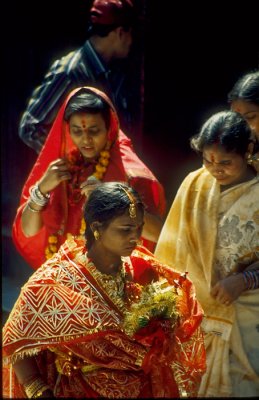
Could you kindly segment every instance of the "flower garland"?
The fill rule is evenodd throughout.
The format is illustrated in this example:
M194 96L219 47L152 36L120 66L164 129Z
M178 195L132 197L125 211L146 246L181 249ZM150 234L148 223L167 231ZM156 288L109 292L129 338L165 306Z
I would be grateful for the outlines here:
M126 334L132 336L140 329L146 326L156 318L161 319L170 320L171 327L174 327L177 322L179 314L177 309L176 298L177 296L176 287L169 285L167 279L163 279L141 287L139 284L134 290L138 292L134 302L130 298L130 306L124 317L123 328ZM126 296L128 297L130 293L127 295L128 292L132 292L131 282L129 282L130 288L126 286L125 291Z
M81 193L80 184L85 180L84 167L84 163L85 161L80 153L76 150L70 153L68 160L70 165L69 170L72 176L71 180L68 184L69 195L68 200L71 205L73 205L81 200L83 196ZM110 158L110 143L108 140L106 147L106 149L100 152L100 156L96 165L95 166L95 171L88 179L92 177L101 182L103 178L109 164ZM58 250L58 234L51 234L48 238L48 242L47 246L45 250L45 255L46 259L51 258ZM86 227L86 221L82 217L79 233L80 237L84 235ZM71 233L67 233L67 238L69 238L73 235Z

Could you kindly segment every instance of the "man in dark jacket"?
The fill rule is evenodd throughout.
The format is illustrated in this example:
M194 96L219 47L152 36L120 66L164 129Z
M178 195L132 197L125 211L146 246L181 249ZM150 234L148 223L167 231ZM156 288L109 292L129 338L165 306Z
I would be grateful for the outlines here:
M44 143L57 112L68 92L79 86L91 86L96 87L107 93L113 102L119 116L122 128L137 147L141 149L141 65L140 56L134 57L129 57L133 39L133 31L136 26L137 18L136 8L130 0L94 0L90 12L90 17L88 27L88 38L82 47L64 56L54 62L45 76L43 82L33 92L26 109L21 118L19 129L19 136L24 142L38 153Z

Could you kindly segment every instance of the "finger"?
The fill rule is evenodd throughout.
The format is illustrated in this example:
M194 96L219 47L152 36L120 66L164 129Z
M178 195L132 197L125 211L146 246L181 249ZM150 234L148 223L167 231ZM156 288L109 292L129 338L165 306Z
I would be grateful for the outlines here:
M68 173L66 174L60 174L59 176L59 180L62 181L71 179L71 175Z
M50 163L50 166L59 166L64 165L66 164L66 160L61 158L60 158L56 160L55 160Z

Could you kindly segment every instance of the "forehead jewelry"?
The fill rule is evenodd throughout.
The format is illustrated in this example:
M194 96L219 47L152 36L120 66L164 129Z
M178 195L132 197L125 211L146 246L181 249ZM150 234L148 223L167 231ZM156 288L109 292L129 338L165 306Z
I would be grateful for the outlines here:
M121 186L121 189L125 192L129 199L130 200L129 211L130 218L136 218L136 206L135 201L132 195L125 189Z

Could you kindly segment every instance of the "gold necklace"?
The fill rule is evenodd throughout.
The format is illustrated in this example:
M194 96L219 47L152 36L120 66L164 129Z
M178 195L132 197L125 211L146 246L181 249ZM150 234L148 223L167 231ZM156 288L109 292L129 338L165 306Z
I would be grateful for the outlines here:
M97 269L92 260L89 259L85 252L85 260L87 268L91 274L101 286L105 291L111 299L121 311L125 310L124 294L125 290L126 272L125 265L122 259L122 264L120 269L115 275L111 275L103 273Z

